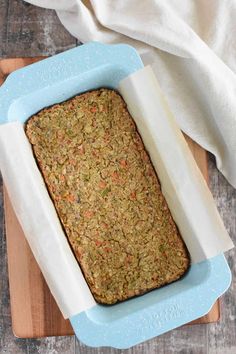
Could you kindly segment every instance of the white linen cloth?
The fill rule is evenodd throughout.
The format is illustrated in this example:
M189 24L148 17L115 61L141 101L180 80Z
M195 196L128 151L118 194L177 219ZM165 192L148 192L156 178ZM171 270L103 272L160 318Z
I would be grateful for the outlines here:
M217 166L232 185L236 188L236 1L230 0L118 0L26 0L31 3L42 7L55 9L60 20L70 33L84 43L90 41L98 41L106 43L128 43L135 47L139 52L145 65L151 64L172 111L181 129L194 140L216 156Z

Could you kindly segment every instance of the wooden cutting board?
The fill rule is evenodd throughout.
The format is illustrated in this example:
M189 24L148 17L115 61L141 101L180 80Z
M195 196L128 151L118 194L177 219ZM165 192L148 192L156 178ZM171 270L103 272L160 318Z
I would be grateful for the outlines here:
M68 320L64 320L49 290L29 247L13 210L5 188L4 189L5 222L7 243L10 298L11 304L12 326L14 334L18 337L23 338L30 338L35 337L67 335L74 333ZM35 58L17 58L0 60L0 84L4 81L8 74L17 69L43 59L43 57ZM207 159L206 152L198 145L186 136L188 144L200 169L206 180L208 180ZM219 299L208 314L192 323L199 324L215 322L219 319L220 313Z

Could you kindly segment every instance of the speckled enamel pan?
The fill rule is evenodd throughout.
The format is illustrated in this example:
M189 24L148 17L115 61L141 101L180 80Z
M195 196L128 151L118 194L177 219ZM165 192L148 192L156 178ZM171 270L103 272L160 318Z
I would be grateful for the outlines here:
M97 305L89 310L85 311L70 318L71 323L79 340L92 347L107 346L118 348L127 348L173 329L200 317L208 312L218 297L226 291L231 281L231 273L223 254L211 259L192 265L188 273L181 280L146 294L112 306ZM139 69L143 67L140 57L132 47L123 44L115 45L104 45L94 42L76 48L16 71L9 76L4 84L0 89L0 123L19 120L24 123L30 116L46 106L63 101L75 95L85 91L102 87L117 88L119 81Z

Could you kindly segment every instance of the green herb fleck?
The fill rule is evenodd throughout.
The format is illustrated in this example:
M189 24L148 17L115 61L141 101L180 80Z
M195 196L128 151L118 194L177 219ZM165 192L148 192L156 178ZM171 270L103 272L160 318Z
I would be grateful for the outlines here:
M159 251L162 252L164 252L166 250L166 246L163 244L162 243L159 247Z
M89 175L85 174L84 176L83 174L83 180L85 181L89 181Z
M104 197L108 195L108 193L112 190L110 189L112 188L108 187L106 188L101 192L101 196Z

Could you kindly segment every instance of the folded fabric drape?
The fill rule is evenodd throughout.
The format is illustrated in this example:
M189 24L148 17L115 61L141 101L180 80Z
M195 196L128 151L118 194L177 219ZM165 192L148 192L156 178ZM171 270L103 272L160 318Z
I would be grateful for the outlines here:
M236 39L236 0L173 0L169 1L163 0L121 0L117 1L113 0L26 0L38 6L55 9L60 20L70 33L84 43L90 41L100 41L104 43L127 43L135 47L139 52L145 65L151 63L163 91L181 129L204 148L215 155L218 167L231 184L236 188Z

